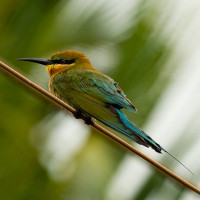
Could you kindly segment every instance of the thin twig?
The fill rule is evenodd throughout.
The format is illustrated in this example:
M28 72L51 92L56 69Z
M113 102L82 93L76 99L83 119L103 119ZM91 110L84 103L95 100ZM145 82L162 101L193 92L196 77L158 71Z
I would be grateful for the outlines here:
M162 165L155 161L150 158L120 138L104 128L98 124L94 122L91 125L98 130L104 134L111 138L124 147L132 152L133 152L145 160L150 163L164 173L170 176L186 187L190 189L199 194L200 194L200 189L199 189L193 185L177 175ZM64 102L48 92L31 81L18 72L13 69L4 63L0 61L0 66L3 70L7 72L7 74L11 76L16 78L16 79L21 81L23 85L27 86L35 91L44 97L49 100L54 104L63 108L73 113L74 115L76 112L76 110Z

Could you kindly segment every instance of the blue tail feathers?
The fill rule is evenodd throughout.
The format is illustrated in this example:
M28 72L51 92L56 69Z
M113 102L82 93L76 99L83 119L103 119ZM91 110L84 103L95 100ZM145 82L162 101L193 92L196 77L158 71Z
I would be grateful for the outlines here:
M192 175L194 175L192 171L187 167L171 154L162 147L157 143L149 136L137 126L129 120L126 116L120 109L114 108L112 107L111 109L113 114L114 112L118 119L118 121L112 121L112 122L108 120L99 120L103 123L117 131L123 134L129 138L133 140L138 143L147 147L150 147L159 153L162 153L162 151L166 152L167 154L173 158L189 171Z
M149 136L137 126L129 120L126 116L121 110L117 109L116 110L118 117L118 118L121 122L121 123L125 125L126 136L133 140L135 140L135 138L137 138L136 142L147 147L151 147L153 149L157 152L161 153L162 150L165 150Z

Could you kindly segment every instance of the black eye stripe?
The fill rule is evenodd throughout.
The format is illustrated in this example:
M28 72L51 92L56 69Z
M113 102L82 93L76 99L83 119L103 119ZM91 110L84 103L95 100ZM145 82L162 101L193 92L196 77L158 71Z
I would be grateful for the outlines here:
M70 64L75 63L75 59L69 60L61 59L57 59L55 60L51 60L52 64Z

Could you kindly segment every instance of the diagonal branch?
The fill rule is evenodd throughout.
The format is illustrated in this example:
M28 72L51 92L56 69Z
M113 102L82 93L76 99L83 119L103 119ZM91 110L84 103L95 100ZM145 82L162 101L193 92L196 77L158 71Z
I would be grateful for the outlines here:
M162 165L155 161L150 158L129 144L120 138L109 131L98 124L94 122L91 125L102 133L106 135L120 144L128 150L135 153L136 154L154 166L167 175L171 176L172 178L176 180L187 188L192 190L197 193L200 194L200 189L199 189L193 185L177 175ZM8 75L17 79L18 80L20 80L23 85L28 87L32 89L32 90L53 103L54 104L67 110L74 114L76 114L77 111L73 108L64 102L48 92L31 81L27 78L4 63L0 61L0 66L3 70L7 72Z

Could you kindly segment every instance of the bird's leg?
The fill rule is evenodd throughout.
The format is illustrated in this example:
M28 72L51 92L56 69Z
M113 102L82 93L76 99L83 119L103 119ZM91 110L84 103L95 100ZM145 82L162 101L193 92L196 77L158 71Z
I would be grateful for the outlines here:
M76 113L73 114L76 119L78 119L82 118L82 115L81 110L78 109L76 112Z
M83 116L83 118L81 119L83 119L85 124L90 125L94 124L93 123L93 121L91 117L89 116L85 117L87 116Z
M83 120L85 124L90 125L93 123L92 118L89 116L84 115L81 111L81 110L78 109L76 113L74 114L73 114L76 119L82 119Z

